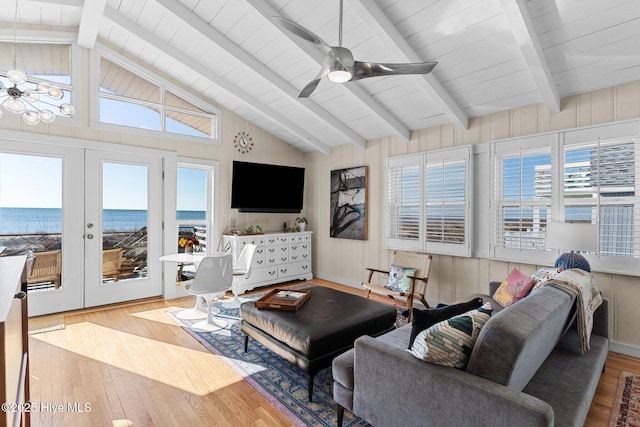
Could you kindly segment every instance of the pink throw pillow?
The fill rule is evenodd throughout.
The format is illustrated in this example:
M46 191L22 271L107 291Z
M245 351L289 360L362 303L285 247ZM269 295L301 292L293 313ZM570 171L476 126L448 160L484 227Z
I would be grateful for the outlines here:
M535 283L535 279L525 275L515 268L514 268L507 278L501 284L494 294L493 299L504 307L511 305L525 297L528 294Z

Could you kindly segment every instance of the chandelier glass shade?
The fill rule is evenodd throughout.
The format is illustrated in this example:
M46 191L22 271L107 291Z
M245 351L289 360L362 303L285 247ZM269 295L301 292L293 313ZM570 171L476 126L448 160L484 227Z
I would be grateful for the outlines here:
M69 116L74 114L75 110L73 106L64 100L65 94L63 89L55 85L28 78L25 72L18 70L16 66L17 56L17 28L19 4L15 0L14 25L13 30L14 34L13 47L13 68L0 77L0 104L4 110L17 115L22 115L24 123L31 125L36 125L41 122L46 123L51 123L56 120L56 115L52 110L58 110L60 115ZM2 109L0 109L0 117L2 117Z
M66 102L55 102L62 101L64 97L64 92L60 87L44 83L31 82L23 71L16 70L12 70L5 73L10 84L5 84L0 81L0 104L4 110L17 115L22 115L24 122L30 125L36 125L41 122L46 123L51 123L56 120L56 115L52 110L57 110L62 116L72 116L75 111L74 107L70 104ZM0 117L2 117L2 110L0 110Z

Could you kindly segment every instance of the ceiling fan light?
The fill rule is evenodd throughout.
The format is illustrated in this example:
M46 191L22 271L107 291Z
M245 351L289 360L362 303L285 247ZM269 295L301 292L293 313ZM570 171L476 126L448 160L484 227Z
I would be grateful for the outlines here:
M352 73L347 70L334 70L328 73L328 79L333 82L336 83L343 83L351 80L353 76Z

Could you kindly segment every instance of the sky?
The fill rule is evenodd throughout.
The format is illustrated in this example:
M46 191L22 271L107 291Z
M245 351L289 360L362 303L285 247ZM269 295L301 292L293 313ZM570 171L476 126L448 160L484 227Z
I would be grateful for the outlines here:
M62 162L61 158L0 153L0 207L62 208ZM147 168L141 165L114 163L105 163L103 170L103 209L130 209L143 210L147 209ZM177 185L178 191L177 210L206 210L207 172L203 170L179 168Z

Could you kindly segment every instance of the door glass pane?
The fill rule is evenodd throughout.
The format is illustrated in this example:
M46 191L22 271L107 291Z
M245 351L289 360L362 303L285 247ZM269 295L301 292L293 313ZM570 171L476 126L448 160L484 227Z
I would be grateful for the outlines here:
M123 280L132 280L147 276L147 253L148 249L147 240L148 212L148 166L104 162L103 166L102 183L102 220L103 242L102 267L103 283L114 283Z
M36 258L33 270L28 278L28 292L56 290L62 286L61 266L62 240L62 159L58 158L0 153L0 251L3 255L26 254L33 253Z

